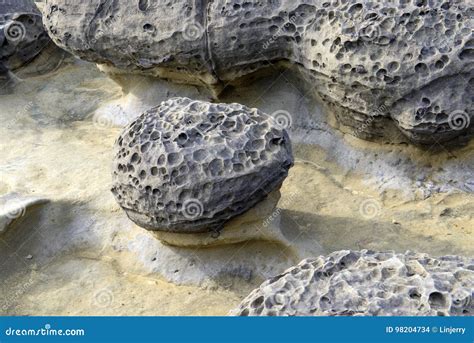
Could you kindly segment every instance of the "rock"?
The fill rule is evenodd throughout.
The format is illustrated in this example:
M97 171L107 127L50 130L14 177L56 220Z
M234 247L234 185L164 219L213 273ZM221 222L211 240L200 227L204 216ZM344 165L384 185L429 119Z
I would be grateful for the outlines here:
M137 2L85 1L51 0L44 8L44 21L51 36L57 44L83 59L98 63L111 74L138 73L189 83L205 84L219 88L268 67L270 63L299 70L311 89L328 104L329 110L335 113L342 129L364 139L382 139L397 142L401 136L396 126L413 142L424 144L447 141L460 137L471 137L474 132L474 109L471 93L474 78L473 63L474 40L470 23L474 7L464 2L447 3L443 0L409 2L400 0L327 2L309 1L276 1L263 6L257 2L240 3L232 0L213 0L205 4L182 0L171 6L166 3L154 3L147 0Z
M37 56L41 51L50 41L49 37L43 28L41 14L35 5L33 1L2 1L0 4L0 43L1 47L0 54L0 59L5 66L10 70L15 70L27 63Z
M474 287L474 260L457 256L448 256L437 258L432 258L425 254L408 252L404 254L389 252L363 251L341 251L317 258L304 260L297 266L289 269L282 274L266 281L249 295L231 315L265 316L269 315L286 316L369 315L394 316L470 315L474 313L473 291Z
M113 168L113 184L112 191L117 201L126 212L130 219L140 226L150 230L190 233L219 231L227 221L247 211L261 201L271 192L279 189L293 163L291 145L287 132L279 126L273 118L257 110L237 104L214 104L182 98L173 98L146 112L126 127L116 142L116 152Z
M19 80L14 74L20 69L28 65L28 70L24 70L21 76L25 76L41 74L50 71L59 65L61 61L67 54L54 45L43 27L41 12L37 8L33 0L23 0L21 1L0 1L0 89L7 89L13 85Z
M25 196L17 193L10 193L0 197L0 235L5 232L14 221L24 216L29 209L33 207L38 205L47 203L49 200L42 198L29 196Z
M154 231L154 236L164 243L171 246L191 248L213 247L222 245L235 244L248 241L266 241L281 244L290 250L294 244L287 239L281 231L279 211L276 207L280 197L279 191L274 191L263 200L245 213L228 221L220 232L216 232L185 234L170 232L158 231Z

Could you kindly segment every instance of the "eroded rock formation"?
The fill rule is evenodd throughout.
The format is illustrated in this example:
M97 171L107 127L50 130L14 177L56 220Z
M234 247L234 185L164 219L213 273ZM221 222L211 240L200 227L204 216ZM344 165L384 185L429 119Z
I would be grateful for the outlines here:
M44 10L44 22L51 36L57 44L84 59L98 63L111 74L137 72L187 82L199 82L219 87L274 64L290 65L301 71L314 93L323 98L343 126L359 137L370 139L396 140L393 130L388 129L391 119L402 132L414 142L427 143L450 140L460 136L471 136L473 132L474 42L471 25L474 8L469 2L436 0L432 1L404 0L324 2L312 0L284 0L257 2L229 0L156 2L145 0L120 2L109 0L80 1L50 0Z
M24 76L40 74L51 70L60 64L61 60L65 57L65 53L55 46L44 29L42 19L41 12L37 9L33 0L6 0L0 2L0 92L15 83L19 79L15 75L19 69L24 67L34 61L34 65L30 66L28 70L23 72Z
M398 254L390 252L363 251L340 251L311 260L304 260L297 266L289 269L284 273L265 282L248 296L231 314L236 315L265 316L269 315L286 316L355 315L410 316L451 315L472 315L474 311L473 293L474 285L474 260L456 256L433 258L425 254L412 253Z
M182 98L173 98L146 112L126 127L116 143L116 153L113 169L113 192L118 202L132 220L140 226L152 230L193 233L218 230L230 219L247 211L273 191L279 189L293 163L290 141L287 132L279 126L273 118L257 110L237 104L214 104Z

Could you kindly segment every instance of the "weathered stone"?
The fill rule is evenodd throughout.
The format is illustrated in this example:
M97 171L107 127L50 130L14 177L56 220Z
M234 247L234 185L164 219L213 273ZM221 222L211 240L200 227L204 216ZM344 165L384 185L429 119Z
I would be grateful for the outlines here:
M152 230L193 233L219 230L228 220L245 212L281 186L293 162L290 140L285 130L281 128L273 118L257 110L237 104L214 104L182 98L173 98L146 112L126 127L116 142L116 153L113 169L113 184L112 191L121 207L126 211L129 218L140 226Z
M231 315L265 316L269 315L286 316L356 315L405 316L461 315L472 315L474 311L473 293L474 287L474 260L456 256L448 256L437 258L432 258L425 254L408 252L404 254L388 252L363 251L339 251L324 257L304 260L297 266L289 269L282 274L266 281L249 295Z
M51 41L43 28L41 14L32 1L22 0L18 1L10 1L0 2L0 61L10 70L15 70L30 61L41 52L41 50Z
M37 8L33 0L6 0L0 2L0 89L6 89L15 84L18 79L15 75L19 69L24 67L34 61L33 65L23 72L23 76L35 75L50 71L59 65L66 54L54 45L44 29L42 19L41 13ZM38 57L45 54L42 59Z
M474 41L471 24L474 7L467 2L423 1L370 1L321 2L316 0L251 2L240 3L234 0L192 1L156 2L146 0L122 2L98 0L88 1L51 0L44 9L44 21L55 42L81 58L98 63L110 73L136 72L191 83L201 83L219 87L274 64L298 68L313 90L327 103L343 128L362 138L398 141L401 135L396 126L413 142L430 143L472 136L474 131L472 86L474 78L473 63Z
M273 191L267 197L245 213L226 222L224 226L220 232L213 232L188 234L184 234L172 232L156 231L153 232L154 236L160 240L164 244L177 247L194 248L207 248L252 241L263 241L281 245L287 253L297 255L306 252L299 242L289 239L282 230L280 214L281 210L276 207L280 197L280 191ZM313 250L317 250L317 246L313 246Z

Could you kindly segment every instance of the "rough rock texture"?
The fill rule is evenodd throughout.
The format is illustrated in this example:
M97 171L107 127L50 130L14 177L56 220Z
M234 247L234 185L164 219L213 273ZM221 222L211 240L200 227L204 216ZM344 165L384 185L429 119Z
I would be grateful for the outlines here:
M276 315L280 316L293 315L305 316L332 315L387 315L410 316L443 315L473 315L474 311L474 260L456 256L447 256L436 259L423 254L409 252L403 253L363 251L340 251L311 260L304 260L297 266L289 269L284 273L265 282L248 296L231 314L256 316Z
M270 241L281 243L286 246L291 246L287 239L280 233L280 218L274 213L278 213L276 209L277 204L280 198L280 191L273 191L267 197L245 213L230 220L224 226L221 232L211 232L188 234L160 231L154 231L154 236L166 245L191 248L211 247L238 243L255 240Z
M6 0L0 2L0 91L15 83L19 79L14 74L21 68L35 60L35 64L22 74L30 75L35 75L50 71L59 64L66 54L54 45L43 27L41 12L37 8L33 0ZM38 57L43 54L44 55L42 59Z
M51 0L44 9L44 21L51 36L57 44L84 59L104 65L111 72L138 72L188 82L197 81L218 86L223 85L276 63L291 64L300 70L312 89L329 104L341 124L359 137L370 139L382 138L395 141L394 131L386 129L390 118L408 138L417 143L430 143L473 135L474 38L472 32L472 19L474 8L469 2L436 0L430 2L417 0L320 2L315 0L242 2L233 0L156 2L145 0L120 2L109 0L79 1Z
M43 28L41 14L32 1L21 0L17 1L7 1L0 2L0 58L2 63L11 70L17 69L37 56L41 51L50 41L49 37Z
M146 112L126 127L116 142L116 153L113 169L113 193L130 218L139 225L148 229L177 232L198 232L219 230L226 221L248 210L281 185L293 163L291 147L288 135L273 118L257 110L237 104L214 104L183 98L173 98Z

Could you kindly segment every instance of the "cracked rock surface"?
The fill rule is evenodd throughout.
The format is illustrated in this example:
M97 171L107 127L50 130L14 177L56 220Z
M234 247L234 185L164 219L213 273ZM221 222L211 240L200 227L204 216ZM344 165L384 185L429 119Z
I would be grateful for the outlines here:
M360 138L396 141L401 132L413 142L424 144L471 137L473 132L474 40L471 26L474 9L471 2L436 0L432 1L406 0L323 2L312 0L244 1L231 0L154 2L147 0L121 2L109 0L78 1L52 0L44 7L44 23L55 42L81 58L101 64L111 73L142 73L188 83L197 82L217 86L233 81L274 64L288 65L300 71L311 90L326 102L342 126Z
M152 230L192 233L219 230L230 219L247 211L273 191L279 189L293 163L291 145L287 132L279 126L273 118L255 109L251 109L239 104L215 104L183 98L173 98L146 112L126 127L116 142L116 152L113 168L113 194L130 219L142 227Z
M433 258L425 254L408 252L403 255L391 252L353 251L342 250L329 255L303 261L298 265L277 276L266 281L249 295L231 314L245 316L265 316L269 315L288 316L368 315L373 316L422 316L445 315L472 315L474 311L473 293L474 287L474 259L455 256L448 256Z

